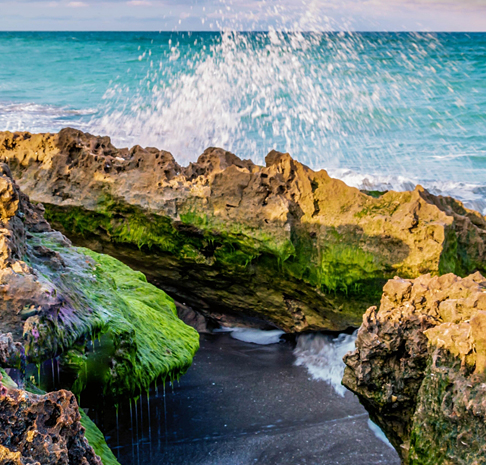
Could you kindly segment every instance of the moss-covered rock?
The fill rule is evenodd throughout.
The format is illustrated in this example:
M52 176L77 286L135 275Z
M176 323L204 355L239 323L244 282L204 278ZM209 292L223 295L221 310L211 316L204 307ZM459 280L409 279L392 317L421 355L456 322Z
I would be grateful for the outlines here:
M451 198L433 196L419 186L412 192L361 192L329 177L325 171L315 172L284 154L273 151L267 156L265 168L220 149L208 149L196 162L183 169L169 153L152 148L115 149L107 137L96 137L71 129L64 129L58 134L0 133L0 157L9 164L23 189L36 201L44 204L48 218L77 244L112 255L146 274L149 280L181 300L207 313L218 312L257 317L289 331L324 329L338 330L358 325L366 308L377 301L386 280L396 275L414 277L424 273L440 274L450 272L465 275L477 269L484 270L486 220L478 213L465 209L461 203Z
M32 254L27 260L42 275L39 279L45 280L63 300L62 306L53 313L31 317L25 322L24 333L26 352L29 359L38 363L61 354L63 365L78 375L72 390L79 395L88 382L99 384L104 393L112 396L135 395L148 390L154 383L177 378L187 370L199 345L197 332L178 319L174 301L161 290L148 283L144 275L131 269L114 258L81 248L67 247L64 238L58 233L32 234L28 242L29 247L44 248L60 255L68 272L63 273L40 262Z
M178 319L174 302L161 290L148 283L144 275L131 269L114 258L73 246L61 233L53 230L43 217L43 207L32 205L15 183L7 166L0 164L0 367L11 367L24 370L29 363L39 364L59 356L64 366L72 371L74 383L70 388L79 395L88 384L97 386L98 392L109 395L112 403L122 396L137 396L155 383L178 377L187 370L199 345L198 333ZM63 390L46 394L42 392L33 393L20 390L0 368L0 462L20 465L29 463L58 464L71 463L102 464L86 440L87 437L105 465L116 465L117 461L105 443L103 436L86 415L80 413L73 393Z
M478 273L462 279L452 274L436 277L426 275L414 280L394 279L385 286L380 308L372 307L366 313L356 341L356 350L345 357L346 369L342 383L357 394L373 420L380 425L402 458L404 465L473 465L486 464L486 279Z
M198 333L178 319L173 300L162 291L148 283L143 274L132 270L112 257L101 255L86 249L73 247L61 233L52 230L42 216L41 209L33 206L12 180L6 166L0 168L0 187L3 191L0 206L0 348L0 365L24 369L26 363L40 363L60 355L65 365L69 365L76 376L73 391L80 393L89 379L100 384L102 392L115 396L128 395L134 396L146 390L155 382L180 376L190 365L199 343Z

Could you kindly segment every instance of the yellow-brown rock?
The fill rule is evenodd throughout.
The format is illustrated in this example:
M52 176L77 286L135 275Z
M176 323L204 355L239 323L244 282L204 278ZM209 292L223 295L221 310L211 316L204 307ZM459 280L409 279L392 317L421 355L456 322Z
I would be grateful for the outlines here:
M0 133L0 158L9 165L23 190L34 200L45 205L47 218L75 242L112 255L144 272L151 281L198 310L242 314L269 322L288 331L326 329L339 330L358 325L366 308L378 301L384 282L396 274L411 278L428 272L435 275L451 272L462 275L485 268L486 220L450 197L435 197L419 186L412 192L387 192L375 197L331 178L324 170L316 172L292 159L290 155L273 151L266 158L266 167L258 166L221 149L209 148L197 161L184 168L178 165L170 153L151 148L116 149L107 137L97 137L69 128L57 134Z
M464 278L449 274L439 277L425 275L413 280L396 278L385 285L379 311L374 306L365 313L356 343L356 350L345 357L346 368L342 383L357 394L373 420L380 425L403 459L404 464L417 465L453 464L458 465L486 465L486 280L479 272Z
M63 390L42 395L33 394L18 389L5 387L2 383L2 377L0 373L0 463L12 465L68 465L72 464L87 465L102 465L100 458L95 454L84 435L85 431L81 424L81 418L75 396L70 392Z

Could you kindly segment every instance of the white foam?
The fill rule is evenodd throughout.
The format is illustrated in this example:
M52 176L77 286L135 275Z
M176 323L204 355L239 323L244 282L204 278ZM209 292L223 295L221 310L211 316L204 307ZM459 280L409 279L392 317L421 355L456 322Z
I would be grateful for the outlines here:
M318 333L302 335L298 337L294 354L296 358L295 365L306 367L314 379L325 381L333 387L336 393L343 397L346 391L345 387L341 383L344 372L345 365L343 359L345 354L355 349L355 343L357 332L350 335L341 333L338 337L334 337Z
M88 127L88 118L97 111L93 109L75 109L51 105L46 105L31 103L4 103L0 102L0 130L15 131L46 132L55 132L67 126L75 127L85 131Z
M245 342L261 345L268 345L277 343L280 341L280 337L284 334L284 331L278 330L262 330L251 328L244 328L236 327L232 328L228 327L224 327L214 330L214 332L230 332L232 338Z
M371 419L368 419L368 426L375 436L377 438L391 448L394 449L394 448L388 439L379 426L374 423Z
M347 169L335 169L328 171L329 175L344 181L347 185L364 190L388 191L389 190L400 191L413 190L418 183L435 195L451 196L463 202L467 208L474 209L486 215L486 186L473 183L451 181L427 180L428 179L408 178L404 176L388 175L381 175L360 173Z

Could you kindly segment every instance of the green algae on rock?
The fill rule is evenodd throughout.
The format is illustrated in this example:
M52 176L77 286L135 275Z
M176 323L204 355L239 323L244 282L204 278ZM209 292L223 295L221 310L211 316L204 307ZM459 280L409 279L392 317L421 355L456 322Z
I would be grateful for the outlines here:
M357 394L373 420L380 426L397 450L405 465L475 465L486 464L486 347L486 280L479 272L462 279L452 274L436 277L425 275L413 280L394 278L385 286L380 308L372 307L366 313L356 341L356 350L345 357L346 368L342 383Z
M0 365L22 368L23 363L38 363L59 356L76 368L77 379L73 388L78 394L84 387L90 373L88 364L96 366L96 379L104 393L116 396L126 395L135 396L146 390L157 381L177 377L187 370L198 347L198 333L177 318L174 302L164 292L147 282L144 276L113 258L75 247L60 233L52 230L43 217L41 206L33 206L12 180L7 167L2 166L0 176L2 195L0 218L3 227L0 233L0 284L2 292L0 302L0 335ZM97 337L106 342L106 347L96 353L90 345Z
M78 383L74 388L75 392L81 391L83 386L89 379L100 384L106 393L116 396L128 394L135 395L147 391L157 382L178 378L188 369L199 346L199 339L196 331L179 320L173 300L162 291L147 282L145 277L142 273L134 271L114 258L96 253L87 249L77 248L76 252L83 254L88 262L93 265L93 279L96 283L91 282L84 288L90 302L93 314L97 314L103 322L96 335L100 342L96 348L96 339L90 351L80 352L78 347L62 356L64 363L77 366L76 370L79 374Z
M108 137L97 137L69 128L56 134L0 133L0 158L9 164L23 189L36 201L44 204L48 219L78 244L112 255L146 274L149 279L180 300L208 314L217 312L255 317L291 332L322 329L339 330L358 325L366 308L377 301L385 281L397 274L412 278L424 273L441 274L451 272L462 275L485 268L486 220L478 213L465 208L453 198L433 196L419 186L411 192L364 193L330 177L323 171L315 172L284 154L273 151L266 157L266 167L261 167L221 149L210 148L186 168L179 166L170 153L152 148L115 149Z
M63 305L54 317L31 317L26 321L24 337L27 355L34 361L41 361L62 353L62 363L76 372L78 377L72 389L79 395L89 381L100 385L104 393L114 396L130 395L134 396L149 389L155 382L178 377L187 370L198 347L198 333L178 319L174 302L164 292L147 282L145 276L111 257L99 254L83 248L67 247L65 240L59 233L33 234L29 242L30 246L49 250L60 256L69 272L63 273L37 261L34 254L30 255L29 262L56 290L56 294L63 296Z

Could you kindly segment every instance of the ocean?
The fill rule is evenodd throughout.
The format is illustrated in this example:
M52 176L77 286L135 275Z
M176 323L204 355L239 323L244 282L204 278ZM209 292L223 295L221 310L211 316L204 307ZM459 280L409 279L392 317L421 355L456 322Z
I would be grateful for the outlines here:
M0 130L42 132L54 132L69 125L95 134L109 135L116 146L153 146L170 151L182 165L194 160L209 146L219 146L260 164L271 149L288 152L295 158L314 169L322 169L352 185L366 189L411 189L417 182L435 193L455 196L470 206L486 214L486 33L281 33L272 31L267 33L151 32L0 32Z

